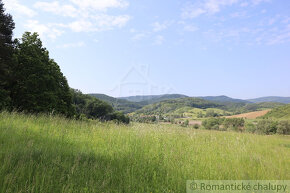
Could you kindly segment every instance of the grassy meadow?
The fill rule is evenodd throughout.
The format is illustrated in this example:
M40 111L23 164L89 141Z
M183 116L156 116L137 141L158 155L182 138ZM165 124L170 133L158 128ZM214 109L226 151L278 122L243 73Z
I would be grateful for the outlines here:
M104 192L108 193L119 192L138 192L142 193L149 192L185 192L186 179L202 179L261 180L290 179L290 136L284 136L274 135L270 136L256 135L244 133L197 130L181 127L177 125L147 124L133 123L127 126L108 123L77 121L56 117L44 116L36 116L5 112L0 114L0 193L38 192L46 193L96 192Z

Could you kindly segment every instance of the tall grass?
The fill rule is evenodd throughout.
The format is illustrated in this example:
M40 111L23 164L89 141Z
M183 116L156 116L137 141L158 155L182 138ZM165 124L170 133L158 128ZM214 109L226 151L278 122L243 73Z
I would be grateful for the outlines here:
M117 125L112 123L82 122L55 117L43 116L29 116L21 114L0 113L0 192L28 192L55 193L62 192L66 193L77 192L122 192L126 193L137 192L143 193L148 192L185 192L186 179L235 179L244 180L257 179L261 180L290 179L290 136L263 136L248 134L226 132L195 130L181 127L174 125L132 124L128 126Z

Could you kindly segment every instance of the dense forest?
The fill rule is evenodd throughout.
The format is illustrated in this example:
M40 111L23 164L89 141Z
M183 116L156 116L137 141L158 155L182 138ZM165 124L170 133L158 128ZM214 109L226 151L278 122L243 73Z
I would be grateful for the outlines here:
M42 42L37 33L25 32L21 38L17 39L13 39L13 32L15 24L11 15L5 12L4 4L0 1L0 110L15 111L30 113L46 113L63 115L67 117L81 119L79 118L98 119L107 121L114 120L125 123L129 123L129 118L123 114L114 110L112 106L105 102L70 88L67 80L61 71L57 63L50 57L47 49L43 46Z

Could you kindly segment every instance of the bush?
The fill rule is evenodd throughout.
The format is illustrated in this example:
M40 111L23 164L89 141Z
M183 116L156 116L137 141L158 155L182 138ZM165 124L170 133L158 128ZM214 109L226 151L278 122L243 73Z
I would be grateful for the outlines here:
M195 129L199 129L200 125L198 124L194 124L193 127Z
M278 122L269 120L262 120L257 123L257 127L256 132L260 134L267 134L265 135L275 134L277 131Z
M251 123L246 123L245 128L246 132L253 133L255 133L257 128L255 124Z
M186 127L188 127L189 123L189 121L188 120L184 120L186 121L182 122L181 126Z
M212 130L219 130L219 127L222 119L214 118L210 118L206 120L205 119L202 123L202 125L205 129Z
M242 127L243 129L245 122L243 118L232 118L230 119L224 119L222 125L223 123L223 128L226 130L230 130L237 131L241 130Z
M280 121L277 126L277 134L289 135L290 133L290 121Z

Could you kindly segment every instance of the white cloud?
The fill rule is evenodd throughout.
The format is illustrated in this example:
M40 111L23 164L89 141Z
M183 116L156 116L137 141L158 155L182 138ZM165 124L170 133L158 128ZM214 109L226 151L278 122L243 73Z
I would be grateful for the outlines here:
M253 5L257 5L264 2L270 2L270 0L251 0L251 1Z
M272 0L252 0L248 1L236 0L198 0L200 1L196 1L196 3L192 4L193 3L188 3L182 10L182 15L181 13L182 18L186 19L190 19L198 17L204 14L211 15L213 15L220 12L225 7L234 5L238 3L242 7L246 7L250 4L254 5L258 5L265 2L269 2Z
M184 28L185 31L194 32L198 31L199 29L197 26L193 25L185 25Z
M84 47L85 45L85 43L81 41L82 42L70 43L57 46L59 48L75 48Z
M202 2L197 3L193 4L189 4L184 7L182 11L182 17L186 19L187 18L195 18L203 14L215 14L219 12L224 7L229 6L235 4L239 2L239 0L205 0Z
M172 23L172 22L167 21L162 23L158 22L154 22L152 25L153 27L153 31L156 32L164 30L168 28Z
M144 32L145 33L139 33L135 34L132 38L132 40L137 41L143 39L148 36L148 34Z
M110 30L117 27L121 28L122 27L129 21L130 17L131 16L126 15L114 16L103 14L99 15L91 16L90 21L89 19L85 19L77 20L68 24L67 27L73 31L74 32L92 32L101 31Z
M35 8L48 12L50 12L59 15L71 17L76 17L77 15L77 10L74 6L70 5L60 5L58 1L54 1L52 2L36 2L34 5Z
M70 28L73 32L87 32L94 31L94 26L90 21L80 20L79 21L75 21L67 25L69 29Z
M63 34L65 32L62 30L60 30L55 27L57 25L53 24L47 24L47 25L39 23L39 21L35 20L28 20L27 23L24 24L24 27L28 30L33 32L37 32L42 38L47 38L47 37L51 39L55 39Z
M122 0L69 0L73 3L79 7L79 8L84 9L92 9L101 11L105 11L109 8L125 8L130 4L126 1Z
M165 39L163 36L159 35L157 36L156 36L154 41L153 44L154 45L162 45L164 43Z
M128 15L112 15L104 12L109 8L123 8L128 6L128 2L121 0L81 0L83 1L75 0L68 0L66 4L61 4L59 1L47 2L42 1L34 3L34 7L41 10L65 17L69 17L73 18L73 20L61 25L58 25L58 27L67 28L74 32L95 32L100 31L111 30L115 28L121 28L127 24L131 17Z
M37 13L33 10L29 8L28 7L21 4L20 4L18 0L3 0L4 5L5 3L5 8L6 8L8 12L26 16L31 17L35 16Z

